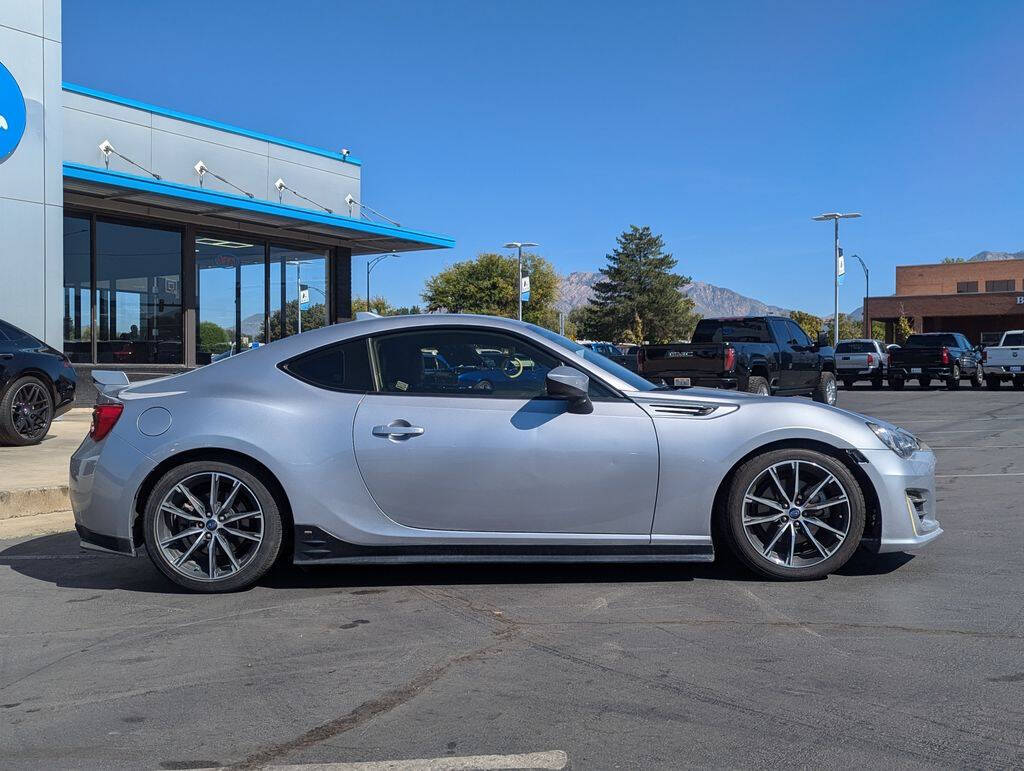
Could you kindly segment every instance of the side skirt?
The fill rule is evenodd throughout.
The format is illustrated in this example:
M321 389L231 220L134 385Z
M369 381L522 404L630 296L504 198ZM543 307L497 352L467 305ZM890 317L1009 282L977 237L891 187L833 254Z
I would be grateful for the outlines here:
M314 526L296 525L293 563L297 565L324 564L451 563L566 563L570 562L591 563L692 562L710 562L714 560L713 545L630 546L508 545L440 545L362 546L343 541Z

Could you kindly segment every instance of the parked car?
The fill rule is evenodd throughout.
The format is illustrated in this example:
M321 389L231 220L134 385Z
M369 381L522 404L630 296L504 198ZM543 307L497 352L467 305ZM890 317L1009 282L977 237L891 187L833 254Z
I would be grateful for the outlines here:
M528 354L511 347L502 350L478 348L457 343L447 343L441 349L431 348L422 350L424 378L438 392L495 391L515 393L525 390L532 391L543 381L544 374Z
M817 341L812 341L796 323L789 318L767 316L736 318L707 318L699 320L689 344L644 345L639 358L639 373L652 381L681 386L700 386L738 390L765 395L811 395L817 402L836 404L837 390L834 372L835 364L834 352L827 344L825 333L820 333Z
M836 374L847 389L852 388L853 384L860 380L869 380L873 388L878 389L882 388L888 361L888 352L881 342L872 339L841 340L835 348Z
M718 549L730 549L750 568L770 577L791 580L817 578L841 567L862 543L881 552L923 547L942 532L935 518L934 454L910 434L886 422L808 402L702 389L661 389L594 352L546 329L508 319L463 315L420 315L367 319L317 329L184 374L128 385L123 373L93 371L101 393L90 433L70 461L70 495L83 547L135 555L143 550L167 578L194 591L228 591L252 586L280 556L297 564L490 561L711 561ZM423 351L454 346L520 351L544 374L543 381L517 392L447 392L425 375Z
M31 445L40 442L48 432L53 418L66 412L73 405L76 382L76 374L68 358L61 352L11 324L0 320L0 444L15 445Z
M638 359L642 346L630 344L620 344L616 347L620 350L620 355L609 357L614 361L634 373L638 372Z
M928 387L933 379L943 381L950 390L959 389L962 378L968 378L973 386L979 389L984 383L980 351L970 344L964 334L939 332L935 333L916 333L909 336L901 348L890 352L888 380L892 389L901 390L908 378L916 378L921 387Z
M990 389L999 389L1003 381L1011 381L1015 389L1024 389L1024 330L1012 330L1004 333L999 341L998 345L987 347L983 352L983 371L986 384Z

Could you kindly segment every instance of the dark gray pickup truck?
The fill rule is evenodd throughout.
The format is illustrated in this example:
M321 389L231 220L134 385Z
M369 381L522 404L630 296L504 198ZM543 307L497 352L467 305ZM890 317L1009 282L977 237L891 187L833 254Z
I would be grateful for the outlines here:
M704 319L698 322L690 344L644 345L638 357L639 374L652 381L668 385L701 386L741 390L766 395L811 395L815 401L836 404L835 359L833 349L827 346L824 332L813 342L793 320L783 317L765 316L759 317Z

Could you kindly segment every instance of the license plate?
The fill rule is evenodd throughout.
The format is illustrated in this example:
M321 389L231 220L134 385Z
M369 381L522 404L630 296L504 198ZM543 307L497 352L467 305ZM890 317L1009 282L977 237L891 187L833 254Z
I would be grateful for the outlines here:
M1021 372L1021 366L1019 365L1013 365L1008 368L1012 372Z
M690 386L691 382L690 378L686 377L676 377L673 381L673 385L679 387L686 387Z
M921 368L919 367L914 367L910 368L910 373L913 374L920 374L921 372Z

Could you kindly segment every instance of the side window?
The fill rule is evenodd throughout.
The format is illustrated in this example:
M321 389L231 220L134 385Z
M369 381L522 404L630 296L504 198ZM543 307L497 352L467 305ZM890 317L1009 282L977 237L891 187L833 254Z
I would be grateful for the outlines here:
M776 341L781 345L786 345L790 344L792 336L787 324L784 320L770 319L769 323Z
M281 367L289 374L312 385L330 390L360 392L372 391L374 388L366 338L324 347L302 355L286 363Z
M797 345L806 347L810 347L812 344L808 336L796 322L790 320L786 322L790 330L791 338L796 341Z
M562 363L557 358L534 346L515 337L482 330L436 328L382 336L374 340L383 392L390 393L470 395L503 398L535 398L546 394L545 379L548 371Z

